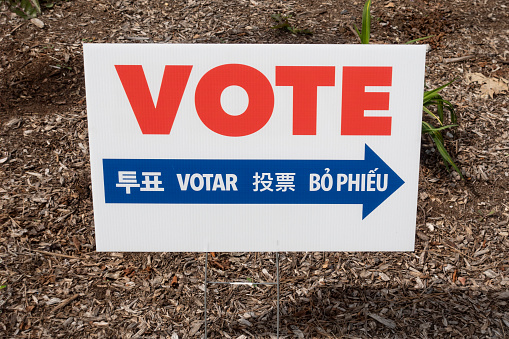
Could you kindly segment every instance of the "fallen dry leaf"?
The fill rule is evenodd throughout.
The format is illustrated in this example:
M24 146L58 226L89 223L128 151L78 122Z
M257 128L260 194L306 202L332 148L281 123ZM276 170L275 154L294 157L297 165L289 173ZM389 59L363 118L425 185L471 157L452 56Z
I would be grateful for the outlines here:
M481 84L480 90L483 97L488 97L493 98L494 94L499 94L503 92L507 92L509 90L508 81L504 79L491 78L487 77L480 73L468 73L466 78L467 84L476 83Z

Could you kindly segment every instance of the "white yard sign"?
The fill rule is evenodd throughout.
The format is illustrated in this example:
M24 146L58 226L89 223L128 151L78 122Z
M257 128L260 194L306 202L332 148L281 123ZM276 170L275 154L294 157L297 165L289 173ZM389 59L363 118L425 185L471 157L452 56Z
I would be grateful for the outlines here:
M425 46L355 45L259 45L85 44L84 51L97 251L396 251L413 250L416 218L425 52Z

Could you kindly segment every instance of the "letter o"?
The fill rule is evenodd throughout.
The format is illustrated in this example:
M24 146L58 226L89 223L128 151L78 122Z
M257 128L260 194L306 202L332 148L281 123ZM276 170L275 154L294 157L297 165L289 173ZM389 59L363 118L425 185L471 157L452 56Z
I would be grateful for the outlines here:
M196 173L191 176L190 181L191 188L195 191L199 191L203 188L204 184L204 180L201 174ZM196 179L198 179L198 184L196 184Z
M272 114L274 106L274 93L271 85L267 78L258 70L249 66L238 64L226 64L214 68L207 72L201 79L196 87L195 102L197 113L203 123L211 130L219 134L226 136L236 137L249 135L258 131L268 122ZM244 113L236 116L230 115L224 111L221 105L221 94L229 86L238 86L243 88L249 96L249 103L247 108Z
M330 191L333 185L333 179L331 174L324 174L321 178L321 186L322 190L326 191ZM326 181L328 181L328 184L326 184Z

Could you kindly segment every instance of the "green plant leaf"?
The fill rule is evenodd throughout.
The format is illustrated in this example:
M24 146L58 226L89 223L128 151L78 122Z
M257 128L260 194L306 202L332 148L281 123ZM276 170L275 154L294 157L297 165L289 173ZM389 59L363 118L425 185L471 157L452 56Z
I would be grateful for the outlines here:
M432 140L436 146L445 163L447 168L450 164L454 170L459 174L462 179L464 178L461 172L445 148L443 142L443 138L440 132L441 129L448 128L452 126L444 126L440 128L435 128L428 123L423 121L422 124L422 132L431 136Z
M430 124L424 121L422 121L422 128L423 132L425 130L427 131L425 133L429 134L432 138L432 140L436 139L440 141L443 145L444 142L443 137L439 129L440 128L436 128ZM447 167L447 162L446 165Z
M432 137L433 138L439 152L444 160L453 167L455 171L459 174L462 179L463 177L463 176L460 170L454 162L441 141Z
M437 116L432 112L425 106L423 106L423 110L429 115L433 118L437 120L440 125L444 125L443 124L439 117Z
M359 30L355 24L353 26L359 38L359 39L361 42L362 44L361 35L361 34Z
M455 124L457 123L457 117L455 113L454 106L448 101L444 99L442 101L446 110L449 111L450 116L451 120L452 123Z
M11 8L10 10L14 13L21 17L21 18L28 19L30 18L21 10L17 8Z
M457 79L454 79L449 82L435 89L430 91L426 91L424 94L424 99L423 97L424 102L425 102L435 97L439 91L440 91L451 84L451 83L455 81Z
M412 40L409 41L404 44L410 44L420 41L428 39L434 37L434 35L430 35L430 36L423 37Z
M457 117L455 113L454 107L450 101L444 99L438 92L452 83L455 80L453 80L437 88L430 91L425 91L423 98L423 110L428 114L438 121L439 121L441 125L445 124L445 117L444 110L449 112L450 117L452 124L457 124ZM432 113L428 106L436 106L437 110L436 114Z
M422 121L422 133L430 135L444 161L448 170L450 164L463 180L461 172L445 148L444 143L444 139L441 131L449 128L456 127L457 119L452 103L442 98L439 92L456 80L455 79L432 90L423 92L423 111L437 121L440 126L436 128L426 121ZM361 33L354 24L354 28L362 44L369 44L370 36L371 13L370 15L371 0L367 0L364 5L362 17L362 22ZM452 124L450 125L444 125L445 121L444 109L449 112ZM406 43L408 44L424 40L433 37L433 35L412 40ZM436 106L436 114L429 109L430 106Z
M24 12L30 17L34 17L37 13L37 7L34 7L31 2L30 0L21 0L21 7Z
M35 18L41 11L40 5L38 0L2 0L8 4L10 10L19 16L25 19Z
M443 125L444 121L443 104L443 100L438 100L436 104L437 106L437 110L438 116L442 125Z
M422 133L428 133L436 131L440 131L454 127L457 127L457 125L449 125L438 127L434 127L430 125L432 127L427 127L423 126L422 131Z
M8 286L6 285L0 285L0 290L5 288Z
M363 10L362 19L362 25L360 37L362 45L363 44L369 44L370 36L371 14L370 15L371 0L367 0L365 3Z

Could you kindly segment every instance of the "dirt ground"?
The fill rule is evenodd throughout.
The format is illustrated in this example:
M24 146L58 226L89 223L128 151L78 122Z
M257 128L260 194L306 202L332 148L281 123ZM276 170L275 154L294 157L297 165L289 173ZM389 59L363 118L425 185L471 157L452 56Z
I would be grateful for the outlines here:
M304 1L225 0L205 1L89 0L61 1L43 3L42 28L16 17L1 6L0 22L0 338L197 338L203 335L203 283L205 255L201 253L96 253L95 249L82 50L82 43L265 43L330 44L359 43L351 28L353 23L359 25L363 2L339 0ZM509 338L509 110L507 92L509 73L509 3L505 0L408 0L374 1L372 6L374 43L395 44L430 35L425 84L429 89L456 79L443 96L455 104L460 125L447 134L446 145L467 179L447 171L429 139L423 136L415 251L407 253L281 253L281 338L429 338L434 337ZM235 286L214 285L209 288L209 338L274 338L276 334L276 290L274 286ZM209 259L211 279L267 281L275 280L274 253L211 253ZM288 15L293 28L310 30L314 34L295 34L273 28L272 14Z

